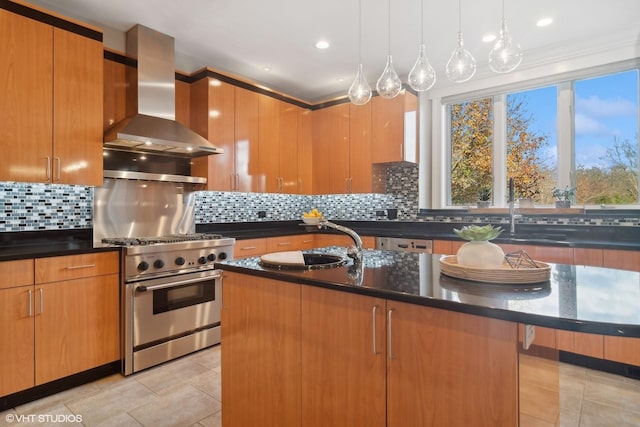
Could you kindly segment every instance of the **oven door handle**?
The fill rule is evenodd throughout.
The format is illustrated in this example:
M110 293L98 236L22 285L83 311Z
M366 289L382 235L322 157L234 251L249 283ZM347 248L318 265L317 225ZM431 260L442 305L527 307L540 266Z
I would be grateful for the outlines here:
M173 281L170 283L148 286L142 285L136 286L135 291L138 292L143 292L152 291L174 287L203 281L203 279L220 279L222 276L221 270L218 270L218 272L210 276L205 277L201 277L183 280Z

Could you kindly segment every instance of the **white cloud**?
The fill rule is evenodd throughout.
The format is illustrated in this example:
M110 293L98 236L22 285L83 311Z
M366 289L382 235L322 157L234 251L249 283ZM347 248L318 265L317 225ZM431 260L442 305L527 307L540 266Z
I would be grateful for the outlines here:
M637 114L637 106L627 99L622 98L604 99L594 95L587 98L576 96L575 104L576 110L576 114L584 114L588 116L601 117L610 117L631 116Z
M608 135L612 133L607 126L603 123L587 115L579 113L575 113L575 131L576 135Z

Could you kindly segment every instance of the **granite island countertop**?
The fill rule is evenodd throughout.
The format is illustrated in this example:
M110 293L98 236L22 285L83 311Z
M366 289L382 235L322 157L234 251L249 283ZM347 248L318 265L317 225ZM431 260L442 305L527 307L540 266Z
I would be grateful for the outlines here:
M216 264L220 269L284 281L377 297L510 321L579 332L617 336L640 337L640 272L595 267L558 264L551 264L550 280L542 283L521 285L487 284L456 279L441 274L439 260L442 255L422 254L365 249L362 268L355 267L352 260L342 267L309 270L277 269L262 266L258 257L224 261ZM329 247L304 251L309 252L338 254L346 258L346 247Z

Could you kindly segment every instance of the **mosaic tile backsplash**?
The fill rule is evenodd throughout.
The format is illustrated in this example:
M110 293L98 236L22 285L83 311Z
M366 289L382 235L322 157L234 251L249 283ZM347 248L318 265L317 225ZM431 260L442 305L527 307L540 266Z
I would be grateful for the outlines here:
M397 221L455 222L479 222L502 223L506 221L504 215L474 215L464 212L458 213L450 211L431 211L418 215L418 166L409 164L394 164L387 166L383 186L379 193L365 194L311 195L297 195L227 192L200 192L196 193L195 224L243 222L278 221L297 220L303 212L316 207L332 220L389 221L389 210L397 210ZM93 200L93 188L81 186L0 182L0 232L54 230L92 228ZM640 215L631 214L627 217L618 215L594 214L592 210L589 215L551 216L526 216L518 223L632 226L640 227Z

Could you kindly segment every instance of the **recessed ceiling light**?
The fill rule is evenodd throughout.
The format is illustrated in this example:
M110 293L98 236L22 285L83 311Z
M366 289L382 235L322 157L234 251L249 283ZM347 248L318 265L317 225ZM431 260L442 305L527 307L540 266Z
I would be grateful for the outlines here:
M330 45L328 41L324 40L319 40L315 45L316 48L321 49L327 49Z
M273 69L272 68L268 66L264 66L266 67L263 67L263 70L267 72L269 72Z
M494 34L487 34L482 37L482 41L486 43L492 42L492 41L496 40L496 35Z
M338 78L338 80L337 78L338 82L342 82L346 79L342 78Z
M536 23L536 26L539 27L544 27L549 25L553 22L553 18L549 17L539 19Z

